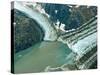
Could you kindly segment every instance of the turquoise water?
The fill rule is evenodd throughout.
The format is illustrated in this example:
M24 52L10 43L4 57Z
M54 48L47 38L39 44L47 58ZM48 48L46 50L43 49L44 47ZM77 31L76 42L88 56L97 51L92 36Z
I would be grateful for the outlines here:
M65 63L66 63L65 59L66 57L71 51L68 47L68 46L60 42L53 42L43 41L43 42L36 44L36 45L29 48L23 51L16 54L15 55L15 73L21 73L36 72L43 72L46 67L49 66L54 67L58 67L64 64Z

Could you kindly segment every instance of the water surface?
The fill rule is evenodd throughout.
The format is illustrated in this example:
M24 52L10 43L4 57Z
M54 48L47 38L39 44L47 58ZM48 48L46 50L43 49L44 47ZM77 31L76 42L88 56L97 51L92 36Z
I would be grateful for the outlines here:
M39 43L34 46L31 47L26 50L23 51L16 54L15 55L15 73L20 73L35 72L43 72L46 67L49 66L54 67L58 67L64 64L65 62L66 64L66 59L65 61L66 56L72 51L68 48L68 46L60 42L52 42L44 41L40 43Z

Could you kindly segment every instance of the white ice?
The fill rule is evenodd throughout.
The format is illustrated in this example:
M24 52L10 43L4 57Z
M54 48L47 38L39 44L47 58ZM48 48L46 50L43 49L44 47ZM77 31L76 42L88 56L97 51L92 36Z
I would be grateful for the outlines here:
M19 2L15 2L15 4L14 8L19 10L20 11L24 13L29 17L33 19L38 22L43 29L44 29L45 33L44 41L45 40L52 40L50 41L56 40L57 36L56 32L51 25L51 24L46 16L44 16L38 11L34 9L34 10L31 9L24 5L22 4L24 3Z
M89 46L90 46L97 41L97 33L92 33L94 34L90 35L87 37L83 39L78 41L77 43L72 46L72 50L79 55L81 55L81 53L83 53L86 47L87 48Z

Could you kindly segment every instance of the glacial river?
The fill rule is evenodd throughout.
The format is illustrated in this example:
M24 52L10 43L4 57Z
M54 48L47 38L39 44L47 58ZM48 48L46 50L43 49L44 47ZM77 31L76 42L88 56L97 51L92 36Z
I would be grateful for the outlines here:
M54 67L58 67L64 64L65 63L66 63L65 57L66 59L66 57L71 51L68 46L60 42L53 42L43 41L43 42L36 44L36 45L29 48L16 54L15 55L15 73L20 73L35 72L43 72L44 70L47 66Z

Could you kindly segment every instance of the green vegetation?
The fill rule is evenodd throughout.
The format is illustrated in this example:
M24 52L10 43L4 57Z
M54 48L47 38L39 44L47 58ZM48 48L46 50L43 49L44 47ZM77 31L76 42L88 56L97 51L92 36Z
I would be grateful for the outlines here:
M15 48L16 52L20 52L18 51L23 50L29 47L30 47L38 42L42 41L44 36L44 32L40 26L39 26L37 22L32 19L28 17L26 17L28 16L23 13L15 9L14 10L14 19L15 27L14 25L15 32L14 30L15 35L14 33L15 38L14 43L15 41Z

